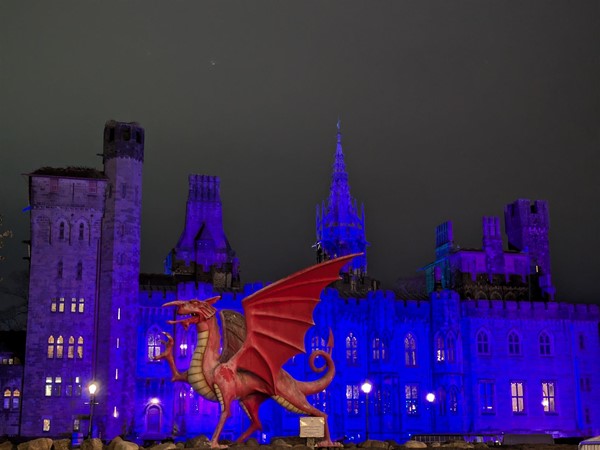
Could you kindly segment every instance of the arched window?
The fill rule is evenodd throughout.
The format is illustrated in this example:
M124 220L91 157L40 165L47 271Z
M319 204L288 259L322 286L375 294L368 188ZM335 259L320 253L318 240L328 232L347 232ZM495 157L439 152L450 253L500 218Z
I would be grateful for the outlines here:
M408 367L414 367L417 365L416 348L416 341L412 333L408 333L404 339L405 361L405 365Z
M160 407L157 405L150 405L146 411L146 432L150 434L153 433L159 433L161 428L161 416L162 416Z
M480 355L489 355L490 353L489 336L486 330L481 330L477 333L476 337L477 353Z
M84 241L85 227L83 223L80 223L79 226L79 232L78 237L79 241Z
M521 353L520 339L519 335L514 331L511 331L508 336L508 351L510 355L520 355Z
M83 349L84 341L83 337L79 336L77 340L77 359L83 359Z
M75 348L75 340L73 336L70 336L68 339L67 357L68 359L72 359L74 358Z
M446 357L445 345L445 341L443 336L442 333L438 333L435 338L435 358L436 362L441 362L445 361Z
M161 338L161 334L157 327L153 327L148 330L147 336L147 357L149 361L156 361L154 358L160 354L162 350Z
M448 363L454 363L456 358L456 341L453 333L451 332L447 334L446 343L446 358Z
M84 298L79 298L78 311L79 313L83 313L84 312L84 308L85 302Z
M59 358L63 358L64 339L62 338L64 337L60 336L57 338L56 345L56 357Z
M64 240L65 238L65 222L61 221L59 224L59 240Z
M324 351L328 351L328 349L326 343L324 339L318 336L313 336L311 339L311 353L319 350Z
M550 337L546 332L542 332L539 336L539 349L540 355L544 356L548 356L552 354L551 342Z
M438 403L439 409L439 415L441 416L445 416L447 412L447 396L446 391L444 388L440 388L438 392L438 396L439 400L435 402Z
M372 340L372 359L375 361L387 361L387 351L385 343L382 338L376 337Z
M324 390L317 393L312 396L312 402L311 402L314 407L322 411L326 411L327 405L327 390Z
M178 415L185 415L186 413L186 408L187 388L185 387L180 387L177 393L175 409L175 414Z
M3 399L3 409L7 410L10 409L11 399L11 390L7 388L4 390Z
M49 358L54 358L55 350L55 340L53 336L48 337L47 356Z
M65 301L64 297L60 297L58 303L58 310L61 314L62 313L65 311Z
M356 365L358 362L358 351L357 353L358 348L357 339L351 331L346 338L346 360L347 364L352 365Z
M458 414L458 391L457 387L453 385L453 386L450 387L448 397L448 410L449 410L451 414Z
M19 389L15 389L14 391L13 389L12 405L12 409L15 410L19 409L20 407L20 391Z
M82 270L83 272L82 265L82 261L79 261L76 268L76 278L77 280L81 280L82 278Z

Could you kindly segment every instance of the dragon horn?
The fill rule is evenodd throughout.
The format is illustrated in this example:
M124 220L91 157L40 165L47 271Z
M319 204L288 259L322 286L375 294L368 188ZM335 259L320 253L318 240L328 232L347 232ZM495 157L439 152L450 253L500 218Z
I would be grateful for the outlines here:
M221 296L217 296L204 300L204 301L209 304L212 305L215 303L219 300L220 300Z
M172 306L179 306L186 303L185 301L179 300L175 300L177 301L173 301L165 303L162 305L163 307Z

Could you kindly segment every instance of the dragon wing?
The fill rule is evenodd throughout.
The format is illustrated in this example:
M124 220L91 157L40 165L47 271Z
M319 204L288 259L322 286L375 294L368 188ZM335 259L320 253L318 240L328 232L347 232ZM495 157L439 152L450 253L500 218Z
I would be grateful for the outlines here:
M242 314L232 310L221 310L220 314L223 332L223 350L219 360L222 363L227 362L233 355L239 351L246 339L246 322L244 317Z
M304 341L307 330L314 325L313 312L320 299L321 291L331 283L340 279L339 272L344 265L358 254L353 254L324 262L298 272L286 278L267 286L241 301L246 316L247 338L235 358L238 369L250 371L266 381L275 390L274 380L285 362L295 355L305 352Z

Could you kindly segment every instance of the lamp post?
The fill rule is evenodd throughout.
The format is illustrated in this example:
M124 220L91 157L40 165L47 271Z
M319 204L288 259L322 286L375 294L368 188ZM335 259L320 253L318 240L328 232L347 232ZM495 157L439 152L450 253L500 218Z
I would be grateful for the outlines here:
M430 410L431 430L432 435L435 431L435 411L434 404L436 397L434 393L431 392L426 395L426 400L429 404L428 409Z
M88 438L92 439L93 421L93 417L95 401L95 394L98 388L98 385L93 381L89 384L88 389L90 396L90 403L89 401L90 407L89 423L88 434Z
M366 397L365 398L365 440L369 440L369 414L368 416L369 410L369 393L371 392L373 385L368 379L361 386L361 390L365 393Z

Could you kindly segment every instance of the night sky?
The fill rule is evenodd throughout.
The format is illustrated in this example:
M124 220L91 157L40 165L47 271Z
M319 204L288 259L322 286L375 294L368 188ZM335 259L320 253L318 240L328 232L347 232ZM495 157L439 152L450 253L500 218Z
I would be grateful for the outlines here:
M504 205L518 198L545 199L550 205L552 266L559 300L600 302L598 282L600 243L600 136L600 13L597 1L306 1L245 1L233 2L42 2L2 1L0 5L0 212L15 235L1 252L8 258L0 266L3 277L25 266L23 240L29 239L27 178L22 175L43 166L85 166L101 168L102 136L105 120L138 121L146 130L143 197L142 272L161 272L163 258L176 243L183 228L188 173L219 175L221 182L225 230L240 259L243 281L275 280L314 262L315 206L328 196L337 120L341 116L344 148L352 195L366 206L369 272L389 288L398 276L411 276L434 258L435 226L448 219L454 220L455 240L461 247L481 247L481 215L503 215ZM13 301L4 296L0 309Z

